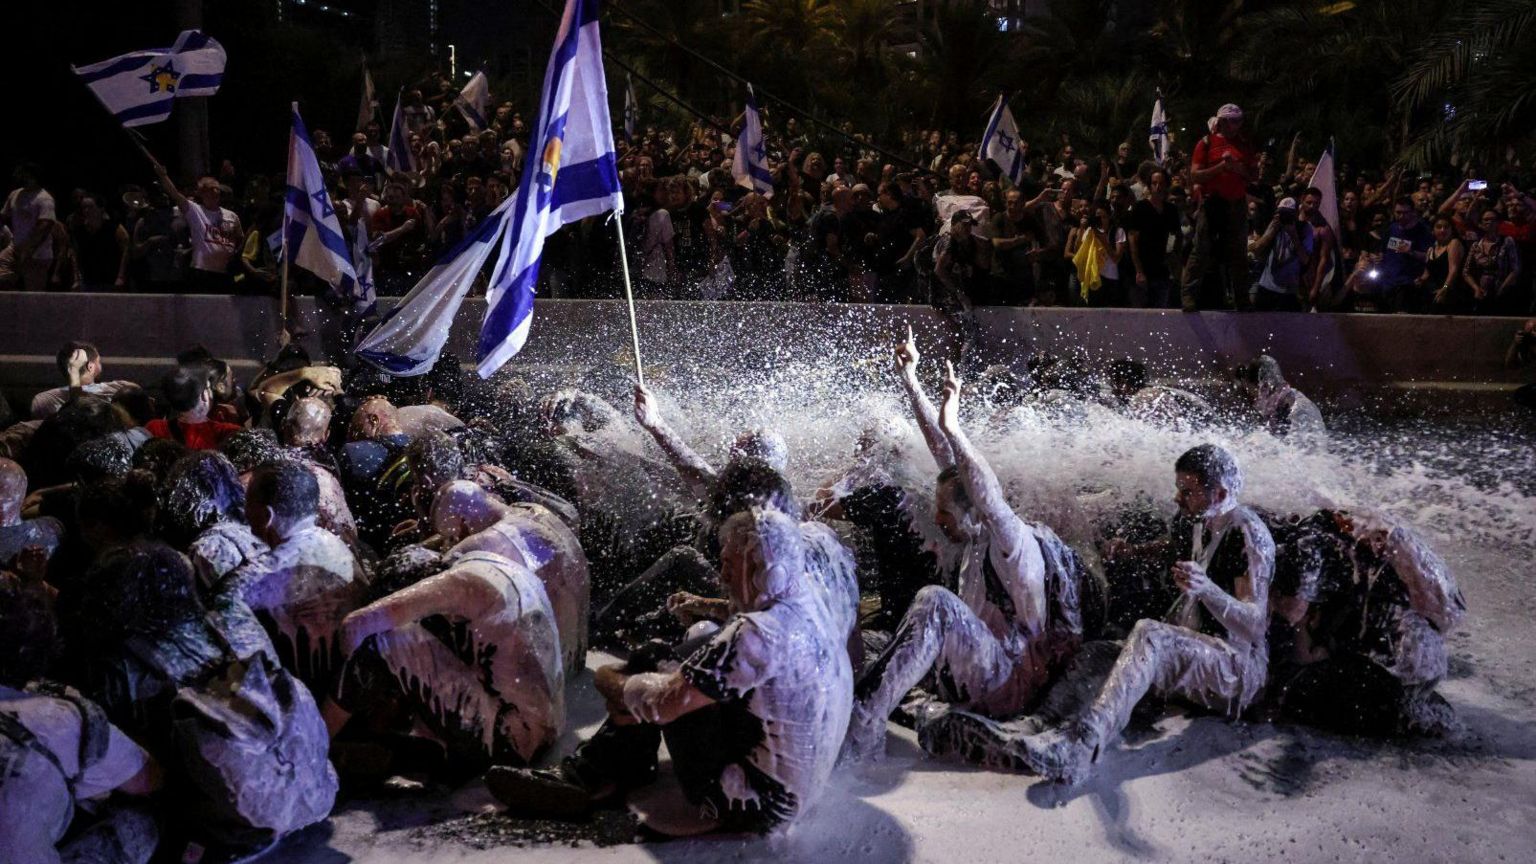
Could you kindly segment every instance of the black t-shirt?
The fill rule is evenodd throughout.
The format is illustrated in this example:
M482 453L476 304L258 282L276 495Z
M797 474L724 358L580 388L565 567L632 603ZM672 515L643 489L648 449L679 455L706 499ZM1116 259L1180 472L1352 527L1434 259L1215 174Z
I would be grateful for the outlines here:
M360 537L382 554L392 531L398 523L416 516L410 497L413 480L404 454L410 439L403 434L347 443L340 452L338 462L343 489L355 516Z
M881 619L885 627L894 628L921 587L940 582L939 564L933 553L924 547L922 535L913 523L911 511L904 507L905 494L899 486L879 482L859 487L840 499L844 518L854 525L867 531L870 538L870 548L876 563L876 581L881 597Z
M1169 236L1178 231L1178 214L1176 208L1165 202L1161 214L1147 199L1134 203L1128 227L1132 230L1138 232L1137 249L1143 272L1148 279L1166 279L1170 277L1167 261L1167 244Z
M897 263L911 247L913 241L912 232L923 228L924 218L920 203L906 200L894 211L880 213L877 230L878 242L872 264L875 272L886 275L896 272Z
M1010 219L1005 212L999 212L991 218L992 239L1010 239L1024 235L1038 238L1041 233L1037 225L1033 223L1028 214L1016 222ZM995 259L1000 265L1005 275L1014 276L1031 273L1031 262L1028 256L1032 250L1032 244L1026 243L1004 251L995 251Z

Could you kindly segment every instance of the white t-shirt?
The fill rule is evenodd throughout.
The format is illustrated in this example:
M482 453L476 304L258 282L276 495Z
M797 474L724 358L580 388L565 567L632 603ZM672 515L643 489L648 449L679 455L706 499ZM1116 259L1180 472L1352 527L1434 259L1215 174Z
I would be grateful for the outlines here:
M57 413L69 399L70 387L58 387L38 393L31 402L31 411L33 419L42 420ZM120 380L83 385L81 389L84 393L103 397L109 400L126 391L139 389L139 385L133 382Z
M12 192L5 203L4 214L11 230L14 242L18 247L28 242L39 221L55 219L55 201L48 192L40 188L32 192L19 188ZM32 255L33 261L50 261L54 258L53 244L45 240L37 246Z
M226 208L210 209L189 199L180 209L188 224L192 245L192 265L194 269L219 273L227 272L231 260L243 246L244 234L239 218L234 212Z
M1102 279L1119 279L1118 263L1111 258L1115 244L1125 244L1127 239L1126 233L1123 228L1116 228L1112 237L1109 242L1109 248L1105 250L1106 254L1101 262L1100 275Z
M658 208L648 217L643 253L642 278L656 282L666 282L668 278L667 259L665 251L673 242L675 234L670 215L664 208Z

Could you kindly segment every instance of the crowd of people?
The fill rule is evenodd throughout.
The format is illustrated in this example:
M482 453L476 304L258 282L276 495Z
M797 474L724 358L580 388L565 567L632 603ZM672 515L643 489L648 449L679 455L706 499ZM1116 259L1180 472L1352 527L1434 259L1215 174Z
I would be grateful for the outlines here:
M457 786L477 778L516 815L578 819L655 780L663 740L699 831L775 832L805 813L837 765L880 757L891 716L914 725L925 750L1072 783L1085 777L1150 694L1241 717L1306 723L1358 735L1443 735L1457 728L1452 707L1434 691L1465 604L1446 565L1411 528L1379 512L1268 513L1242 503L1244 473L1227 450L1196 445L1169 467L1177 515L1131 505L1080 549L1015 507L966 425L1021 403L1096 405L1155 422L1197 423L1224 407L1185 390L1150 383L1141 364L1120 360L1101 370L1076 357L1037 357L1027 375L990 370L971 387L949 368L937 406L923 387L919 350L909 333L893 355L912 416L870 423L843 468L814 491L794 489L784 474L793 455L775 429L745 429L715 466L670 427L656 393L635 386L632 415L582 389L539 393L510 375L481 381L447 354L422 378L392 378L320 364L290 344L241 387L225 361L191 347L154 389L109 379L96 346L72 341L57 353L62 384L33 398L32 417L0 431L0 759L0 845L15 862L172 860L237 861L327 817L337 801L409 782ZM1275 434L1309 447L1328 435L1323 416L1267 356L1235 370L1226 397ZM608 711L601 729L547 769L566 722L566 683L585 672L593 643L626 658L591 673Z
M732 174L736 121L698 122L678 131L647 127L617 146L627 206L627 253L641 298L916 303L963 311L977 305L1353 311L1513 315L1531 312L1536 249L1536 201L1528 190L1500 178L1366 170L1341 163L1325 183L1294 139L1284 154L1257 143L1237 105L1220 107L1206 136L1175 143L1159 165L1143 143L1122 143L1115 153L1085 159L1066 139L1045 148L1018 141L1027 168L1015 186L955 131L914 130L900 145L905 157L877 149L851 130L838 136L800 126L794 117L764 126L772 194L739 186ZM35 167L19 165L0 219L0 287L46 290L276 293L275 245L285 185L279 174L247 173L228 161L184 191L162 173L155 184L124 186L109 196L77 188L63 204L46 190ZM317 129L312 138L344 229L370 263L379 295L403 295L428 268L516 189L530 130L512 103L499 104L482 129L455 108L452 83L441 79L406 91L402 111L410 159L388 153L386 128L373 121L343 141ZM541 293L556 297L612 297L622 292L616 233L599 217L562 228L545 247ZM1336 225L1325 211L1329 184L1337 204ZM299 290L317 294L320 286L299 273Z

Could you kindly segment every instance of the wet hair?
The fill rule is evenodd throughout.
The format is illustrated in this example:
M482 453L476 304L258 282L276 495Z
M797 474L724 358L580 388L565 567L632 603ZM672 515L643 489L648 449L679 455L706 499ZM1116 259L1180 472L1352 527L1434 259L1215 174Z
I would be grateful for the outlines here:
M77 350L85 351L88 361L98 361L100 356L99 351L92 343L72 340L65 343L56 354L56 364L61 374L67 375L70 356Z
M45 674L52 659L56 643L56 621L50 596L44 585L24 582L13 573L0 571L0 684L18 688Z
M1143 388L1147 385L1148 373L1144 363L1128 359L1115 359L1110 362L1108 368L1108 376L1111 383L1118 389L1135 391Z
M112 549L99 557L86 576L86 582L92 589L82 603L82 614L89 626L89 640L100 645L139 635L157 639L176 627L201 618L205 612L197 595L193 568L187 558L169 546L155 541L140 541Z
M1235 368L1233 372L1233 379L1241 383L1257 387L1274 387L1285 384L1283 373L1277 360L1267 355L1261 355L1253 361Z
M157 511L156 482L154 476L143 470L133 470L120 478L112 478L81 484L76 491L76 518L81 527L92 525L100 526L112 535L125 540L150 533L154 525Z
M319 488L316 480L309 467L294 461L284 461L264 465L254 472L247 490L248 498L263 504L278 518L288 522L316 515L318 511Z
M943 469L938 475L935 482L936 487L948 485L951 490L951 495L957 506L969 510L973 505L969 492L961 477L961 471L958 465L952 465Z
M179 413L191 410L197 406L205 390L210 388L209 379L206 369L195 367L181 367L163 377L160 388L164 394L171 412Z
M433 431L412 441L406 449L406 457L413 477L423 477L429 474L446 479L442 482L460 478L464 471L465 461L457 441L451 436L441 431Z
M788 448L783 438L777 431L759 427L742 432L733 441L729 450L732 460L753 459L764 462L778 471L783 471L788 462Z
M166 479L162 499L162 521L168 537L177 542L188 543L204 530L222 521L244 522L245 489L239 480L236 468L226 456L214 451L197 451L187 455L172 466Z
M72 451L66 462L67 472L79 482L89 482L126 476L131 469L134 455L133 450L121 436L107 435L81 444Z
M161 481L165 479L174 464L189 452L188 448L180 442L169 438L151 438L139 447L134 454L132 467L147 471Z
M371 598L378 599L408 587L447 569L448 563L442 554L420 545L412 544L397 549L375 565L373 577L369 585Z
M1188 450L1177 459L1175 466L1175 472L1193 475L1206 489L1223 488L1233 497L1240 493L1243 483L1241 471L1234 457L1222 447L1212 444L1202 444Z
M202 344L197 344L176 354L176 362L178 366L191 366L200 365L209 366L214 359L214 355Z
M222 444L221 450L239 472L243 473L254 470L262 466L283 460L287 457L274 431L270 429L243 429L230 435Z
M801 514L800 506L794 497L790 483L782 474L766 463L755 459L734 460L721 471L716 480L711 501L711 512L717 521L722 523L733 515L758 507L770 508L789 515L798 520Z
M574 426L584 432L596 432L619 419L618 411L599 397L577 390L562 390L548 398L544 404L548 418L553 425L562 428Z
M282 348L276 356L266 364L264 371L266 375L275 375L307 367L313 365L310 355L302 346L296 343L291 343Z

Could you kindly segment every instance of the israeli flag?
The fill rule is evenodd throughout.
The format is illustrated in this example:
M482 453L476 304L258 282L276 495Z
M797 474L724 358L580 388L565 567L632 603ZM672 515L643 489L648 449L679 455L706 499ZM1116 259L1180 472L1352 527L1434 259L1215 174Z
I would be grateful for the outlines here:
M290 262L315 274L339 294L356 298L358 287L350 249L342 232L316 156L296 103L292 103L292 121L284 209L284 245Z
M396 376L407 377L424 374L432 368L448 340L453 322L465 296L488 260L501 234L506 215L519 195L515 192L454 246L444 254L413 288L357 346L357 356L383 371Z
M1025 161L1020 146L1020 137L1014 120L1003 96L999 96L993 107L979 148L978 157L982 159L990 159L996 164L1012 185L1017 186L1023 175Z
M623 212L599 30L597 0L567 0L544 81L538 118L516 198L503 231L504 239L487 293L487 312L478 342L478 372L488 378L523 347L531 325L535 289L545 237L566 224L610 211Z
M409 145L409 133L404 119L402 102L403 88L397 95L397 99L393 114L385 160L387 170L392 173L413 172L418 171L417 160Z
M1160 93L1153 108L1149 130L1149 141L1154 161L1159 167L1163 166L1167 155L1169 139L1167 125L1167 121Z
M487 78L483 72L477 71L472 77L455 100L454 104L475 130L485 130L488 126L490 99Z
M1340 260L1340 220L1338 206L1337 181L1332 142L1330 146L1319 158L1309 184L1309 188L1315 188L1321 192L1321 199L1318 210L1333 234L1332 252L1321 283L1330 288Z
M176 98L191 96L210 96L216 93L221 83L226 63L226 53L218 42L197 30L188 30L181 33L172 47L133 52L101 62L72 69L126 128L164 121L169 116Z
M732 168L732 173L737 185L759 193L766 197L772 197L773 191L771 174L767 166L766 151L759 112L755 103L755 96L749 83L743 128L738 136Z
M624 132L627 143L633 144L636 136L638 121L638 105L636 100L631 76L626 74L626 84L624 114Z

